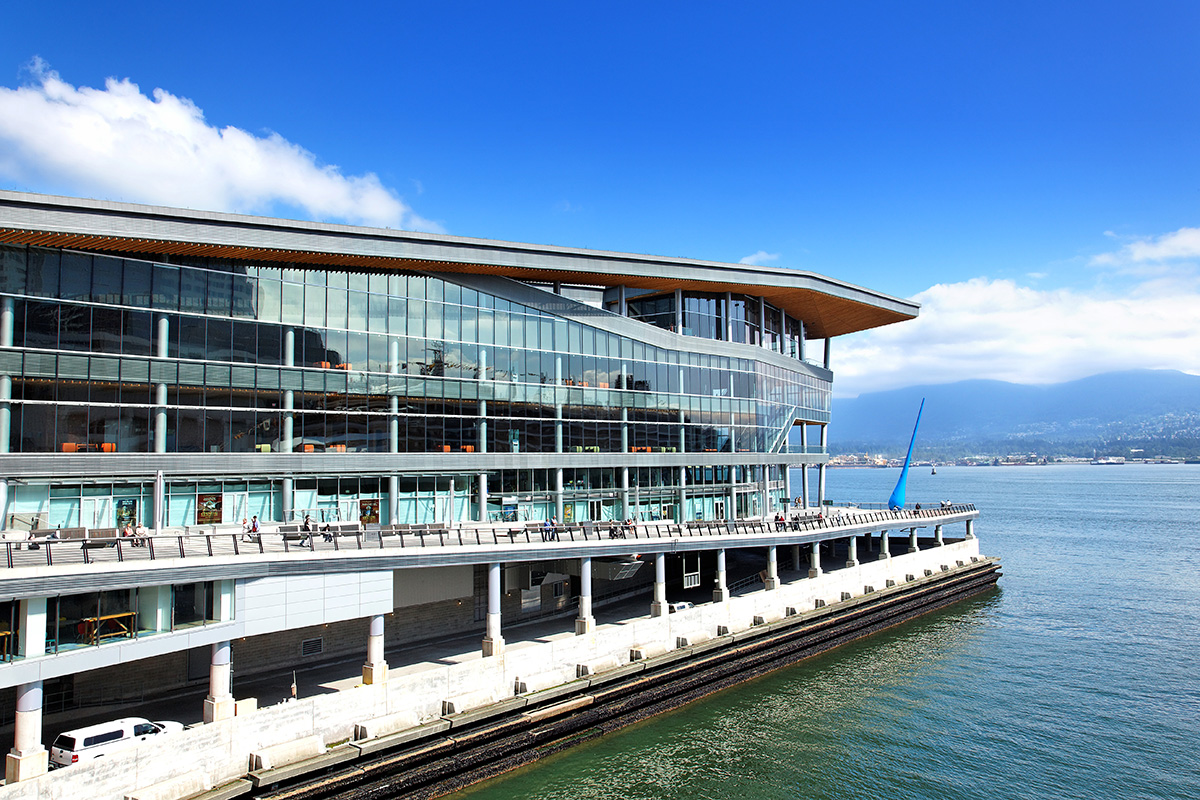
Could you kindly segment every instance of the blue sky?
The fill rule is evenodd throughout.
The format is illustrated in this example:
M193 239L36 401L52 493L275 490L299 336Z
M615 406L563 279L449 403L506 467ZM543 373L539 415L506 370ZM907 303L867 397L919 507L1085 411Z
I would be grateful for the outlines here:
M442 231L464 235L808 269L923 303L919 321L839 340L833 349L839 394L982 377L1041 384L1140 365L1200 372L1200 47L1200 7L1193 3L759 3L450 3L440 4L121 4L119 12L90 4L19 4L7 10L0 48L0 186L14 189Z

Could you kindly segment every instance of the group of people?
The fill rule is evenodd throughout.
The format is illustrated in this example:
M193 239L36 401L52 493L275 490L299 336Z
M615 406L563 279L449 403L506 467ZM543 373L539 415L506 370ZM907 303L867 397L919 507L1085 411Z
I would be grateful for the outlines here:
M306 514L301 526L301 532L305 534L301 540L301 544L308 544L313 533L322 532L324 542L332 542L334 535L328 523L322 528L318 528L317 524L313 522L310 515Z
M140 522L135 527L131 522L127 520L121 530L120 537L131 539L131 545L137 547L145 545L148 532L147 528Z
M553 516L545 520L542 530L542 542L558 541L558 535L557 531L558 523L557 518Z

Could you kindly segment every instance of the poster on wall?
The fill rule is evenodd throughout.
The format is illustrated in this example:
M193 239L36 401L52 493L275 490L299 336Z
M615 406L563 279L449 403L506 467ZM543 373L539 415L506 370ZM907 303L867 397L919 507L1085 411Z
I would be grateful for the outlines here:
M379 499L359 499L359 519L361 524L374 524L379 522Z
M222 523L222 506L223 494L197 494L197 501L196 524L201 525L215 525Z
M573 524L575 520L575 510L574 503L566 503L563 507L563 524Z
M118 529L122 528L127 524L137 527L139 521L137 512L138 508L138 499L134 498L118 498L116 501L115 516Z

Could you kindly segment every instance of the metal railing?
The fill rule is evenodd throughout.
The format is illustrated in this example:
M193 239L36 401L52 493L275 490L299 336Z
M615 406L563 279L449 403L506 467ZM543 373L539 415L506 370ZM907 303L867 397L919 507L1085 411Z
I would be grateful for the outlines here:
M852 509L831 517L809 509L806 516L793 514L781 522L771 519L743 519L728 521L699 521L680 523L588 523L553 527L530 525L475 526L450 529L439 525L390 525L334 529L309 533L289 529L281 531L202 533L130 537L108 536L4 542L6 568L149 562L177 559L304 553L468 546L490 546L526 544L532 548L547 542L602 542L612 540L641 541L727 535L765 535L780 532L830 532L867 525L904 524L975 512L974 504L953 504L935 508L902 511Z

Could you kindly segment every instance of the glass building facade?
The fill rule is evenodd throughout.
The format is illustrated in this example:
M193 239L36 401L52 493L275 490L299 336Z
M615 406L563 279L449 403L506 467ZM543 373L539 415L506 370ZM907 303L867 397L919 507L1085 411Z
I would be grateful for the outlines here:
M460 523L506 519L709 518L761 513L787 497L786 467L824 461L822 447L788 451L788 435L795 425L824 426L829 420L831 373L805 359L805 322L761 297L722 291L660 291L618 300L610 284L600 308L585 305L528 282L437 270L437 261L343 265L333 254L298 263L276 259L183 255L21 244L11 236L0 247L0 456L8 456L5 527L111 527L128 520L172 526L231 524L248 517L289 521L309 512L319 519ZM19 468L37 456L88 460L89 470L74 477ZM131 467L133 454L145 454L164 475L162 515L154 512L154 471Z

